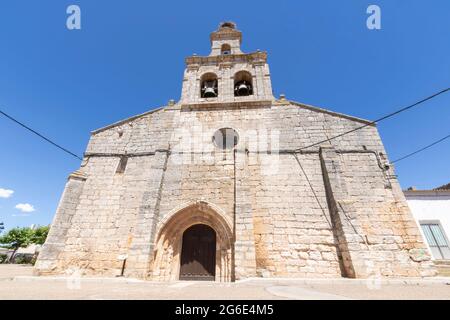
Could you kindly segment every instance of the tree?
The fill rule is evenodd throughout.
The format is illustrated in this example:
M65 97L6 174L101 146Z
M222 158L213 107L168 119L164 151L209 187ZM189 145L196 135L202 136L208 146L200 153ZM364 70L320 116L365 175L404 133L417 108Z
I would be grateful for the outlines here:
M21 228L14 228L8 231L7 233L0 237L0 244L3 244L3 247L14 250L8 261L12 261L17 250L21 247L26 247L32 244L43 244L47 236L49 230L49 226L41 226L36 229L32 229L27 227Z
M17 250L21 247L26 247L32 243L33 230L30 228L13 228L7 232L7 233L0 237L0 243L3 244L3 247L14 250L9 260L10 261L12 260Z
M49 231L49 226L41 226L33 230L32 243L41 245L44 244Z

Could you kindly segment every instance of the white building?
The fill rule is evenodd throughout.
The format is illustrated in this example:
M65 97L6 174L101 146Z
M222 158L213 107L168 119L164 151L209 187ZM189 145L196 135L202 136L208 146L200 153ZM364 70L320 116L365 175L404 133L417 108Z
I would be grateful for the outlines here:
M410 188L404 192L406 199L414 217L417 222L431 252L436 264L442 269L440 273L449 275L450 269L450 216L450 185L448 185L432 190L417 190ZM443 273L443 269L449 269Z

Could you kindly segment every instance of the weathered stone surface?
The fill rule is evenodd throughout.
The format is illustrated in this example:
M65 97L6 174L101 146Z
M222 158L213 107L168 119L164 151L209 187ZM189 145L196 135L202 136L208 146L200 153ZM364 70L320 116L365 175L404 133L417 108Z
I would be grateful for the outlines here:
M409 252L411 259L416 262L427 261L431 260L431 258L427 250L423 249L411 249Z

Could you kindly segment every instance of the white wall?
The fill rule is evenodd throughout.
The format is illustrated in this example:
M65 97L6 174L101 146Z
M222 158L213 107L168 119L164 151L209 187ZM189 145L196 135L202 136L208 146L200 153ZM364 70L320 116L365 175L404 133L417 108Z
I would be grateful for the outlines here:
M448 241L450 241L450 192L443 194L417 195L412 195L407 191L405 194L408 204L417 223L419 224L420 221L439 221ZM427 242L426 241L425 236L423 241ZM420 228L420 229L422 233L422 229Z

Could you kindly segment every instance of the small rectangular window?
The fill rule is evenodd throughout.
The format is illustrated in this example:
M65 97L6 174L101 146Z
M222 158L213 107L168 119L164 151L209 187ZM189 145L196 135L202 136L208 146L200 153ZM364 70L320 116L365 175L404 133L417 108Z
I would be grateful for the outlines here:
M124 173L127 165L128 157L124 156L123 155L120 159L120 161L116 170L116 173Z
M439 223L421 223L421 227L425 236L427 242L432 252L433 257L436 259L450 259L450 249L445 235Z

